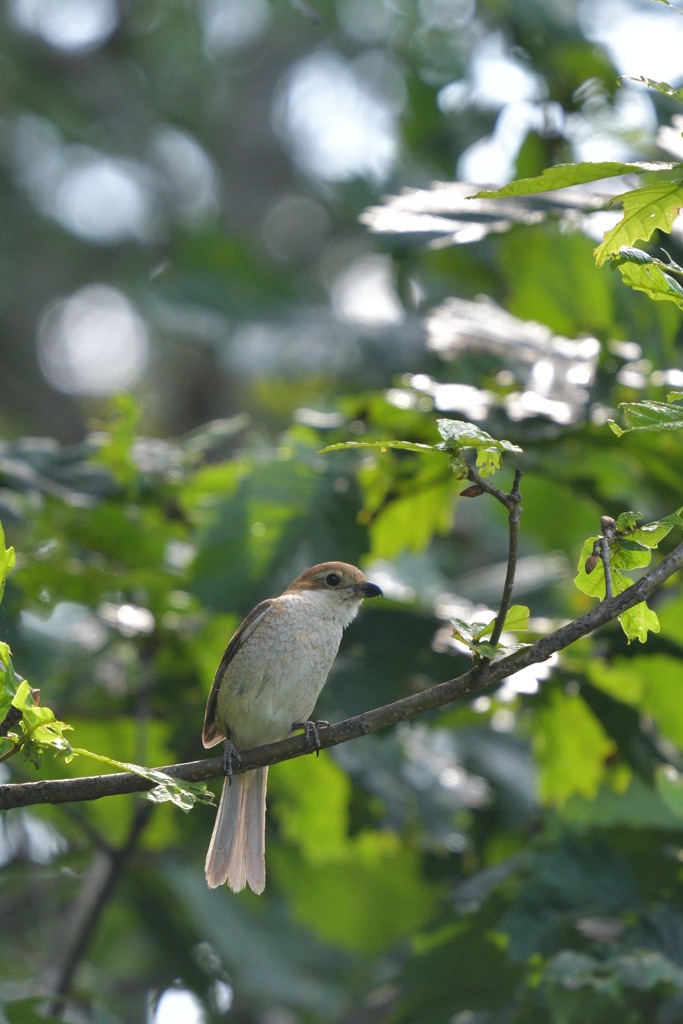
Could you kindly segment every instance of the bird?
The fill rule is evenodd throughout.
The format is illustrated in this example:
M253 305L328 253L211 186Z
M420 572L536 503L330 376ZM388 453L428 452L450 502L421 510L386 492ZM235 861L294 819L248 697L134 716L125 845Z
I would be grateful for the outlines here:
M248 886L258 895L265 889L265 829L267 766L233 775L233 766L240 761L239 751L283 739L299 728L318 744L317 724L309 720L338 651L343 631L357 615L363 599L383 596L380 587L369 581L358 567L338 560L316 564L294 579L279 596L262 601L253 608L231 638L219 664L207 702L201 740L206 749L225 742L225 777L205 864L206 881L211 889L226 883L236 893Z

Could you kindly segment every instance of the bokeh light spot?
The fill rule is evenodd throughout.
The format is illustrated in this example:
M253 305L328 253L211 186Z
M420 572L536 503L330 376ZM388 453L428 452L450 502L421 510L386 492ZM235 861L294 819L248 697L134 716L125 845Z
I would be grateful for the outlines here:
M366 177L377 182L383 181L392 169L398 154L397 109L392 101L372 88L359 68L354 68L338 54L327 52L314 54L297 63L288 76L276 101L274 109L275 126L292 150L295 159L308 174L329 181L342 181L357 177Z
M109 285L97 284L84 287L68 298L56 301L44 312L39 329L38 349L42 371L51 384L62 391L74 394L107 395L131 388L137 383L148 363L150 342L146 324L123 293Z
M56 48L67 51L81 51L99 46L111 35L118 23L118 12L115 0L51 0L12 0L10 8L11 15L17 25L25 31L38 36L46 43Z

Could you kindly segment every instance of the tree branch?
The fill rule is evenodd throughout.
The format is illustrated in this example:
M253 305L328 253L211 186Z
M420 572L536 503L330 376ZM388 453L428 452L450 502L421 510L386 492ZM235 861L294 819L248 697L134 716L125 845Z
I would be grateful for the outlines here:
M60 942L52 952L50 963L44 982L45 994L48 998L45 1009L47 1016L57 1016L62 1008L71 986L71 982L99 922L101 915L117 885L144 829L147 825L155 806L148 802L137 808L125 840L121 847L114 849L101 847L96 850L77 896L69 910L60 932Z
M605 600L582 616L564 625L547 636L492 663L473 667L461 676L384 706L319 730L320 748L327 748L360 737L471 695L505 679L530 665L540 663L606 624L647 598L683 567L683 542L656 566L621 593ZM107 796L146 791L152 787L152 783L133 773L119 773L101 776L0 785L0 810L46 803L52 804L97 799ZM305 736L294 736L275 743L241 752L240 772L290 759L311 752ZM164 767L164 772L188 781L202 781L223 776L223 757Z

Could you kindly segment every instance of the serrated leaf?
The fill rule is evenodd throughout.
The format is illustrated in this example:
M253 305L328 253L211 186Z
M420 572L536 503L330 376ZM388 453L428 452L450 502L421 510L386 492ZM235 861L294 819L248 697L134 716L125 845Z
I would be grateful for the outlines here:
M449 452L455 457L454 469L464 476L467 467L462 460L462 452L468 449L475 449L477 468L483 476L490 475L500 468L503 453L520 453L523 449L509 441L496 439L480 428L468 422L448 419L439 419L436 424L444 443L436 447Z
M633 640L639 640L642 644L647 641L648 632L659 633L660 627L657 615L645 602L642 602L618 616L620 623L629 643Z
M641 514L633 512L621 513L616 522L618 529L628 531L625 537L617 536L610 546L610 570L613 592L617 594L622 592L633 582L624 572L634 569L646 567L651 562L651 553L675 526L683 526L682 508L666 517L641 526L636 526ZM587 571L586 564L593 550L597 538L591 537L586 540L583 546L574 583L580 591L601 600L605 597L604 567L600 559L594 565L592 571ZM644 601L619 616L619 621L629 642L636 639L642 642L646 641L648 632L659 632L659 621L656 614Z
M609 257L617 255L622 248L632 245L635 241L647 241L657 229L669 232L683 205L683 184L679 181L662 180L653 182L641 188L620 194L610 201L610 205L621 203L624 209L624 216L614 227L605 233L602 243L595 249L594 254L597 267L602 266Z
M643 514L639 512L629 511L620 513L616 520L616 529L619 531L623 531L630 530L636 527L637 523L643 518Z
M50 708L35 703L30 684L24 679L19 685L11 701L11 705L21 713L16 724L6 735L14 743L13 749L3 756L8 756L19 751L38 767L44 750L49 749L64 754L69 760L72 755L71 747L64 734L72 726L58 720Z
M613 421L608 422L614 433L620 436L631 431L648 431L657 432L665 430L678 430L683 429L683 407L655 401L645 401L633 403L622 403L618 406L623 415L625 426L621 427Z
M483 448L506 452L522 452L521 448L509 441L496 439L482 429L469 422L443 418L437 420L437 428L447 447L466 448Z
M627 163L607 161L603 162L581 162L573 164L560 164L544 170L540 176L518 180L510 183L497 190L483 190L470 198L502 198L512 196L531 195L627 174L670 170L678 165L663 162L654 164L641 162Z

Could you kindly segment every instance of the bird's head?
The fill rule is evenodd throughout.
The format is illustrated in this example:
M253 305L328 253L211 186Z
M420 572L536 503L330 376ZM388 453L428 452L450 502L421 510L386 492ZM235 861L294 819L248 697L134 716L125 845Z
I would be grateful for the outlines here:
M341 617L345 626L354 617L363 599L383 596L380 587L368 580L359 568L347 563L338 561L319 563L306 570L287 587L284 594L300 594L314 599L321 612L328 608L331 614Z

